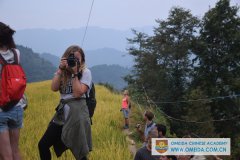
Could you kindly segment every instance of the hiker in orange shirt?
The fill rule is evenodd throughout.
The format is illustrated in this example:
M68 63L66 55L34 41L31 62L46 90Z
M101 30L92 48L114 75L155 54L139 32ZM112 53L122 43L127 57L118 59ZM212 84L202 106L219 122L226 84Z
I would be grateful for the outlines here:
M123 93L122 106L121 111L123 112L124 120L125 120L124 123L125 121L124 129L128 129L129 127L129 117L130 101L129 94L128 90L125 90Z

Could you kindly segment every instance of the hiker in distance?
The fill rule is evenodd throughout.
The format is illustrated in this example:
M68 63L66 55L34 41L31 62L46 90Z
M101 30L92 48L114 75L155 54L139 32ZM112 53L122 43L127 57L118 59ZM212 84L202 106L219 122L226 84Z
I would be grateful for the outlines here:
M123 113L124 120L124 124L125 124L123 128L126 129L130 128L129 127L129 118L130 106L131 106L129 94L128 90L124 90L123 94L122 105L121 110Z
M145 123L145 127L143 131L141 124L137 124L136 126L137 132L138 132L140 136L142 141L143 141L143 145L144 147L147 143L147 139L149 131L153 129L156 130L158 129L155 129L155 125L156 125L153 120L154 116L154 114L150 111L145 111L143 115L143 118L146 124Z
M88 154L92 149L91 127L89 114L88 109L86 103L86 98L85 93L90 89L92 80L91 71L86 67L85 62L85 56L83 51L80 47L76 45L72 45L66 49L63 55L58 69L53 77L51 87L52 91L59 91L61 98L59 104L56 109L56 112L49 124L46 131L38 144L40 156L41 160L50 160L51 158L50 147L53 146L55 152L58 157L67 149L70 149L74 156L78 160L86 160Z
M24 72L20 65L18 65L20 61L20 53L16 46L13 38L14 30L4 23L0 22L0 74L1 72L0 81L0 159L7 160L19 160L21 159L19 147L20 128L22 128L23 124L23 108L20 106L24 106L25 101L21 100L23 96L24 91L26 87L26 77ZM7 84L8 75L13 75L11 74L17 75L13 78ZM17 78L17 82L15 78Z

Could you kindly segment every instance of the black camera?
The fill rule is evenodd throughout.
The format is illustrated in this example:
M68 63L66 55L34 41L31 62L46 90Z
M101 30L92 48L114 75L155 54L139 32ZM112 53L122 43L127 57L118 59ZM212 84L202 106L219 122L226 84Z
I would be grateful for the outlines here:
M74 54L72 53L68 56L67 60L68 66L71 67L75 67L76 63L76 58Z

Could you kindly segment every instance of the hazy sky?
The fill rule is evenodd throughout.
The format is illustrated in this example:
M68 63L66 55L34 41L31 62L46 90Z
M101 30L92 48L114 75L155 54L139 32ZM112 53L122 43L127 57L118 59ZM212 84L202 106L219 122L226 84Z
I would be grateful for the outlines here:
M61 29L77 28L85 26L86 24L92 0L0 0L0 21L9 24L13 28L17 30L21 29L38 28ZM208 9L213 7L218 0L95 0L89 25L92 26L96 26L108 28L121 29L121 30L135 27L152 26L156 24L154 19L165 19L168 15L170 8L174 6L180 6L191 10L194 15L201 17ZM231 4L240 4L240 0L231 0Z

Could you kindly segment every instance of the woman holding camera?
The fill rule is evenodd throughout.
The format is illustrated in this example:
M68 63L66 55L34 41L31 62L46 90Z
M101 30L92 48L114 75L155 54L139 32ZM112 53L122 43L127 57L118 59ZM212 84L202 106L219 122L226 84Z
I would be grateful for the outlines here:
M40 141L38 145L39 149L40 157L43 160L47 160L51 159L51 154L49 148L53 145L55 153L59 157L66 149L70 149L74 156L78 160L85 160L87 155L92 148L91 130L91 126L90 121L88 110L86 103L86 98L85 94L90 88L92 78L90 70L86 68L85 63L85 56L83 50L78 46L74 45L67 48L61 59L60 65L53 78L51 87L52 91L60 91L61 100L59 104L56 109L56 112L49 124L47 129Z

